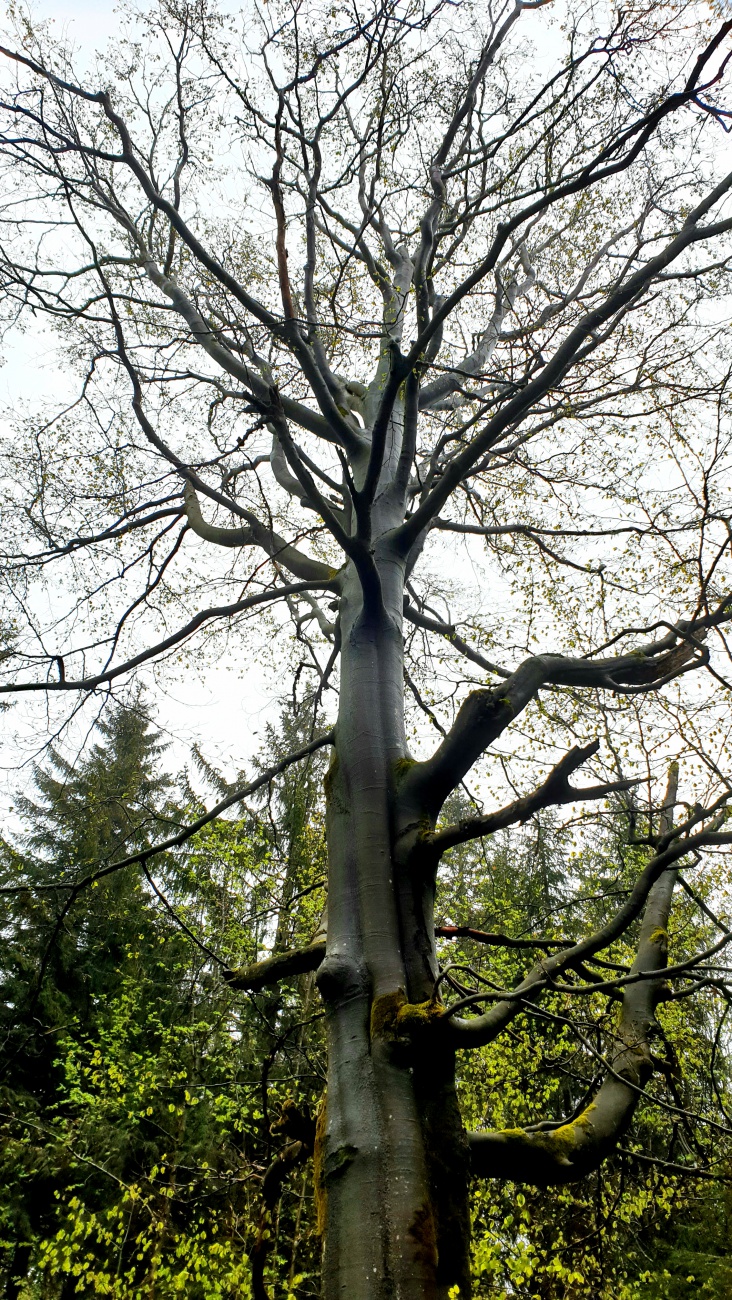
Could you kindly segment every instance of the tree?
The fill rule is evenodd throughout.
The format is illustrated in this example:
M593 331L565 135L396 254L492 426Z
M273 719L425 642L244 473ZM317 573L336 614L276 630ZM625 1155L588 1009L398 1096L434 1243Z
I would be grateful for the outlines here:
M1 842L3 880L32 882L36 889L11 895L11 908L5 915L0 977L2 990L2 1054L3 1240L7 1295L15 1296L31 1261L36 1265L34 1242L57 1222L60 1207L54 1195L74 1178L73 1139L59 1137L59 1126L73 1128L66 1106L72 1057L82 1055L90 1040L97 1040L110 1026L110 1008L124 1001L131 968L149 996L152 984L141 977L141 968L154 973L152 989L181 961L179 935L161 939L141 872L109 875L95 890L68 897L47 885L73 878L104 856L114 859L156 839L170 819L170 781L160 772L161 748L139 699L132 707L115 709L100 725L100 738L76 769L51 749L49 768L35 770L35 799L25 795L17 803L27 831L20 846ZM103 1183L120 1179L103 1166L106 1158L118 1165L117 1176L136 1161L122 1125L112 1141L106 1128L107 1148L97 1162L81 1159L82 1183L92 1167Z
M580 1182L571 1182L548 1197L544 1189L488 1182L473 1189L473 1293L490 1300L510 1294L554 1300L644 1300L677 1287L679 1294L726 1295L729 1261L725 1233L729 1180L729 1143L716 1127L729 1086L729 1063L714 1048L718 1027L713 1000L703 993L693 1002L673 999L659 1003L652 1050L657 1074L647 1091L648 1100L613 1154ZM544 813L541 828L513 829L492 841L487 854L477 854L475 843L463 846L460 863L442 880L437 899L438 932L449 945L440 953L445 982L484 982L490 987L510 987L520 981L526 956L537 935L569 942L595 928L615 905L608 895L633 879L637 863L621 861L628 850L612 826L595 834L574 862L568 862L568 836ZM457 1074L462 1113L471 1127L532 1127L539 1114L543 1131L558 1127L566 1116L580 1113L596 1088L601 1067L595 1052L618 1005L601 994L582 998L581 1022L572 1023L572 996L550 991L542 1001L543 1017L517 1024L486 1048L464 1057ZM687 895L674 906L674 958L683 962L714 941L714 928ZM628 964L633 958L633 940L630 936L614 958ZM513 946L495 929L508 928Z
M75 877L104 853L113 861L196 810L160 769L163 749L141 701L112 710L95 745L73 770L59 754L35 774L36 797L18 800L25 832L21 848L2 844L3 880L32 879L39 892L10 895L14 908L5 918L0 970L2 1013L0 1147L0 1287L9 1300L47 1300L94 1292L124 1298L145 1294L215 1297L249 1289L251 1277L268 1258L260 1248L260 1188L270 1167L296 1169L300 1150L272 1162L272 1124L279 1134L305 1124L323 1083L297 1045L309 1010L296 992L262 1007L221 981L207 945L214 944L220 961L235 965L255 960L262 936L281 930L292 895L287 870L280 885L272 882L277 830L289 861L295 859L301 885L316 883L323 864L313 851L309 879L298 834L315 785L305 764L298 765L281 791L283 828L251 812L209 828L192 850L157 857L148 882L141 868L111 874L67 905L53 886L60 876ZM297 1233L302 1198L289 1195L277 1216L289 1277L311 1272L313 1243Z
M24 892L11 898L12 910L6 915L2 963L2 1009L5 1081L43 1094L48 1085L53 1089L54 1034L57 1026L76 1022L84 1032L93 1023L101 989L111 995L115 971L123 951L137 936L145 903L141 880L112 874L95 891L82 893L75 908L65 907L63 893ZM161 751L159 741L151 732L141 704L113 711L100 725L101 739L77 770L52 749L49 769L35 768L35 790L40 802L26 795L17 800L17 810L30 828L21 847L2 841L3 873L10 880L20 875L42 889L50 880L71 879L99 861L154 842L165 826L169 781L157 771Z
M679 869L729 844L724 662L729 618L729 358L725 332L732 176L721 169L716 142L730 115L724 97L732 25L684 4L611 10L565 4L555 22L545 4L375 3L367 7L272 4L239 22L202 0L160 0L94 72L80 80L68 55L20 15L7 63L2 150L13 179L3 217L7 319L55 324L80 385L78 397L18 425L7 448L6 614L3 692L14 697L81 700L209 638L255 657L254 619L268 640L291 620L293 689L312 672L317 709L339 670L335 725L271 767L269 777L322 746L332 751L327 783L328 937L238 980L245 984L315 966L328 1029L328 1086L315 1149L326 1297L469 1295L467 1176L559 1185L595 1170L624 1134L653 1070L654 1009L673 978L673 998L727 985L715 961L730 935L667 969L669 916ZM442 856L553 806L580 805L617 817L620 796L634 874L597 926L569 944L538 935L540 958L513 989L476 987L444 1001L432 912ZM608 993L620 1009L596 1050L605 1071L583 1109L563 1125L465 1133L454 1082L455 1054L488 1045L521 1017L539 1018L548 992L578 999ZM449 799L482 760L502 809L445 820ZM460 599L456 557L472 538L487 570ZM408 748L412 704L443 734L436 747ZM165 842L170 848L269 778L266 772ZM44 582L55 565L65 573L49 610ZM598 779L577 790L569 777L592 762Z

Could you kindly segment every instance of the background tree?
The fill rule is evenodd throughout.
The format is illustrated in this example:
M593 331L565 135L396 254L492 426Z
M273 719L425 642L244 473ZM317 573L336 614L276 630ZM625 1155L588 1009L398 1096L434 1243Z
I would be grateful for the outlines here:
M675 999L713 988L725 998L726 920L714 944L667 968L669 921L678 871L729 844L724 664L730 608L726 314L731 181L714 145L730 114L724 98L731 25L683 5L549 11L542 4L273 7L241 22L185 0L145 11L136 41L120 44L82 85L65 54L21 18L8 59L2 150L15 184L4 212L3 270L9 321L35 313L58 325L81 382L78 399L18 429L7 449L5 694L80 700L206 636L255 653L249 625L256 611L267 639L292 620L294 685L314 673L313 717L339 669L336 725L273 765L270 776L327 745L328 939L236 979L240 986L315 964L328 1032L328 1090L315 1149L325 1296L413 1298L469 1291L467 1174L552 1186L590 1175L621 1140L654 1069L655 1010L670 978ZM645 783L624 814L633 847L611 909L579 936L536 936L541 954L514 986L450 985L438 972L432 911L442 855L556 805L586 802L608 816L604 799ZM483 1050L518 1023L545 1023L554 995L582 1009L608 994L619 1007L586 1049L599 1067L579 1113L466 1134L455 1086L455 1052ZM499 811L439 820L447 801L482 759ZM456 546L478 538L473 610L453 614ZM410 754L405 692L443 737ZM257 785L251 782L159 845L171 849ZM75 880L71 893L123 866L123 858ZM577 791L568 778L592 762L597 781ZM45 577L61 564L65 578L51 600ZM571 1017L581 1042L584 1009Z
M720 1052L714 999L702 995L692 1004L672 999L660 1003L652 1048L657 1075L646 1093L651 1104L639 1113L614 1154L580 1184L569 1184L550 1197L540 1188L477 1183L472 1199L474 1293L493 1299L507 1294L635 1300L663 1294L723 1296L728 1288L729 1250L726 1236L730 1144L718 1127L729 1086L728 1059ZM633 878L635 864L622 861L629 850L615 828L604 831L578 855L571 852L571 837L542 813L540 827L506 832L481 856L468 844L438 890L437 933L449 942L440 952L446 981L483 980L493 987L516 984L538 934L551 952L552 940L570 942L611 914L618 889ZM463 1113L488 1128L532 1125L540 1113L544 1132L559 1126L566 1116L579 1113L596 1088L601 1068L594 1051L618 1004L602 996L586 1000L579 1020L569 997L555 994L544 999L544 1019L513 1026L509 1035L465 1058L457 1074ZM673 943L680 961L714 941L714 927L688 896L677 901ZM626 945L620 960L633 961L633 940Z
M28 908L21 893L17 933L7 932L3 961L7 1024L3 1051L2 1186L4 1294L27 1300L77 1294L217 1296L235 1290L308 1296L317 1292L317 1229L309 1151L325 1066L311 975L268 986L253 997L232 990L216 971L270 949L264 970L283 959L277 942L295 923L306 940L319 923L322 873L319 784L301 763L270 791L266 805L218 822L192 848L155 861L155 896L139 869L118 873L82 894L54 936L44 907ZM728 1148L714 1125L729 1090L724 1065L715 1060L713 1007L697 1003L691 1024L683 1004L662 1007L663 1047L657 1101L687 1099L683 1114L647 1109L619 1154L582 1185L548 1201L538 1189L478 1189L473 1199L475 1291L491 1300L505 1294L644 1300L657 1294L727 1296L729 1269L726 1232ZM471 965L477 977L505 983L520 977L522 956L549 913L573 937L596 923L624 845L603 839L571 862L567 832L544 816L526 832L506 832L486 856L467 844L442 880L437 903L445 981L461 980ZM162 806L173 819L196 806L195 796L171 799L175 786L159 773L160 752L139 705L113 714L100 746L63 783L38 772L43 799L22 801L34 857L6 849L6 874L33 873L41 889L92 842L98 855L111 818L128 832L113 841L118 854ZM597 1066L566 1028L542 1021L467 1057L458 1079L463 1112L494 1127L542 1112L562 1116L582 1102ZM77 969L94 964L81 999L60 998L58 970L74 939ZM676 941L681 957L691 956L708 940L691 901ZM268 728L267 748L275 756L298 737L297 720L285 714L280 734ZM107 918L106 932L95 936L89 910ZM593 1026L598 1033L607 1010L597 998ZM22 959L24 980L14 983L13 966ZM110 928L116 937L114 953L103 945ZM547 1009L562 1014L562 998L554 997ZM35 1017L28 1015L28 994L37 996ZM296 861L300 891L288 879ZM87 957L77 944L87 930ZM221 779L201 760L213 784Z
M60 876L77 876L104 855L114 861L195 810L196 802L161 772L162 748L140 701L112 711L98 743L74 771L58 756L36 775L37 796L19 801L26 832L22 849L3 845L3 878L33 880L38 892L11 893L0 963L3 1018L0 1189L4 1294L14 1299L92 1294L214 1297L249 1290L258 1261L284 1271L291 1288L314 1275L316 1240L302 1207L303 1187L286 1189L269 1252L259 1252L261 1184L286 1131L307 1121L323 1087L311 990L257 1003L228 987L218 972L228 964L250 961L283 929L294 899L286 874L277 882L274 824L252 808L210 829L191 850L156 858L154 880L140 868L112 873L65 908L53 886ZM312 850L310 875L296 838L313 785L303 764L280 793L286 814L276 828L299 863L302 923L318 892L319 853ZM309 1019L307 1052L301 1037Z

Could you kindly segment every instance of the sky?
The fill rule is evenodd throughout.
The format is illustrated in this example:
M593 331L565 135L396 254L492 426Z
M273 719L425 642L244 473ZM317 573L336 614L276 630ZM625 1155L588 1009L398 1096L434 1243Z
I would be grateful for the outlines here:
M272 681L255 664L244 677L237 663L210 665L203 681L200 674L168 684L165 694L155 694L159 704L159 721L173 743L170 761L176 767L186 762L193 742L200 741L206 756L230 775L246 764L259 747L265 724L276 717L279 698L287 688L284 679ZM30 9L35 18L52 22L59 37L67 37L79 49L78 64L83 69L86 58L120 31L121 7L112 0L31 0ZM6 350L5 365L0 371L0 405L7 407L33 398L42 391L55 392L65 377L59 374L52 341L40 332L17 338ZM15 782L26 780L25 769L18 775L19 763L36 753L41 736L40 715L20 705L2 718L6 741L0 736L0 807L9 800ZM477 576L466 566L460 577L471 587L477 585ZM82 729L73 733L77 742L83 737ZM10 739L15 730L17 741Z
M118 29L120 20L118 6L110 0L34 0L30 7L32 14L39 18L51 20L70 35L82 52L84 48L101 46L109 36L114 35Z
M230 779L259 751L266 724L276 721L285 694L290 688L289 678L274 678L257 664L231 661L211 664L186 680L156 682L154 696L157 721L171 744L167 759L173 771L189 764L194 743ZM19 408L46 394L54 396L54 406L65 388L72 394L68 376L58 369L58 341L51 333L40 330L17 335L4 343L0 371L0 412ZM76 47L75 65L82 73L88 58L120 32L124 7L113 0L27 0L26 6L35 20L52 22L54 33ZM53 725L38 705L33 707L20 700L0 723L0 813L12 809L13 796L31 780L32 764ZM89 734L87 721L67 729L62 747L72 761Z
M259 748L266 723L276 720L283 687L282 679L273 680L257 663L250 663L245 674L242 663L208 663L204 672L193 670L173 681L168 673L157 680L149 693L154 698L156 719L171 746L167 760L172 771L188 766L193 744L199 744L206 758L232 779ZM62 396L65 389L72 392L68 377L58 370L58 341L40 331L19 335L3 344L0 374L0 412L32 408L38 396L53 395L55 405L63 405ZM12 806L13 796L30 781L31 767L54 724L37 702L26 703L27 697L19 699L0 724L0 812ZM71 760L89 734L86 720L67 729L61 747ZM151 674L142 674L140 680L151 683ZM0 415L0 425L13 426Z
M205 682L198 677L168 685L162 695L155 690L159 722L172 744L168 758L172 767L181 767L189 761L192 743L200 742L207 757L231 776L258 750L265 725L277 716L280 682L273 686L255 665L244 679L229 667L212 665L206 672ZM111 0L34 0L30 8L34 18L50 21L79 48L79 65L84 65L86 51L92 52L120 30L120 8ZM51 339L25 334L5 347L0 375L0 406L6 407L38 394L40 375L44 389L52 393L59 380ZM0 809L10 806L14 792L28 781L31 772L26 765L38 750L39 728L37 712L24 709L22 703L4 717L0 743ZM71 729L68 738L70 753L85 738L86 726Z

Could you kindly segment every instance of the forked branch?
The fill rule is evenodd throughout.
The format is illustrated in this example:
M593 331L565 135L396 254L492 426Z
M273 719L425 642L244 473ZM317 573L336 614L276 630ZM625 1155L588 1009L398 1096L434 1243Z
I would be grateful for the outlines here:
M554 685L578 689L593 688L623 693L642 693L653 690L685 672L707 661L708 653L702 643L708 631L732 620L732 596L727 595L711 613L674 624L664 637L614 658L594 659L545 654L528 658L498 687L475 690L464 701L448 734L429 760L414 765L404 783L435 818L440 807L478 759L543 688Z
M620 1017L613 1039L607 1075L593 1100L573 1119L547 1131L519 1129L469 1134L472 1172L484 1176L497 1176L542 1185L575 1181L597 1167L617 1144L630 1123L643 1090L654 1071L649 1041L654 1021L654 1013L663 986L662 973L667 964L668 938L667 930L677 870L670 869L658 877L648 893L637 950L631 973L659 971L659 979L647 979L624 987ZM661 836L669 834L677 794L678 765L671 765L661 824Z
M329 566L306 555L247 512L249 519L248 526L241 528L223 527L210 524L203 518L195 490L191 483L186 483L184 494L186 514L189 526L196 535L207 541L219 546L236 548L257 545L279 564L304 581L332 583L336 572Z
M449 849L473 839L492 834L511 825L524 822L543 808L584 800L595 800L628 790L639 783L640 778L601 784L584 788L576 788L570 784L569 778L585 761L596 753L600 742L596 740L584 747L576 746L554 767L543 784L531 793L516 800L502 809L487 815L469 818L424 836L420 844L440 855Z

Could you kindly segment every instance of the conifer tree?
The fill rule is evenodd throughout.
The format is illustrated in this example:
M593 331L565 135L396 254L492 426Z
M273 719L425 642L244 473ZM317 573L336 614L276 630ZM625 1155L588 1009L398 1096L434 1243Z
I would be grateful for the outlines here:
M25 833L2 843L2 882L32 881L34 890L8 893L0 965L2 1016L0 1135L0 1284L9 1300L37 1300L108 1291L125 1300L139 1293L176 1296L190 1284L192 1296L213 1297L263 1282L273 1271L312 1267L315 1244L306 1182L286 1180L312 1148L312 1111L319 1092L317 1023L311 1027L305 1051L302 1021L312 1020L313 979L253 1001L221 978L229 965L263 956L315 928L322 905L322 839L316 805L320 797L317 772L302 768L261 809L249 808L209 829L188 851L156 858L154 876L137 862L76 893L62 887L84 879L91 863L119 861L177 826L201 805L185 777L174 782L164 770L165 748L140 698L115 709L99 725L99 739L76 763L56 752L34 773L34 791L16 801ZM267 741L273 752L302 730L303 722L284 713L280 726L268 728ZM222 790L229 788L219 773L201 759L207 780ZM269 1204L278 1206L281 1241L270 1230ZM274 870L276 889L260 887ZM292 1125L307 1142L292 1141Z
M149 900L142 887L142 871L111 873L94 888L71 898L55 886L81 877L92 863L118 859L150 842L168 824L170 780L159 772L163 748L139 698L131 708L117 707L99 722L100 739L78 766L53 749L46 765L34 769L35 793L17 798L17 810L28 829L18 845L2 841L2 863L5 880L26 878L37 890L10 895L2 957L2 1011L8 1060L28 1076L28 1086L45 1088L51 1081L55 1034L64 1023L90 1029L99 1013L101 997L110 995L125 945L151 922Z

